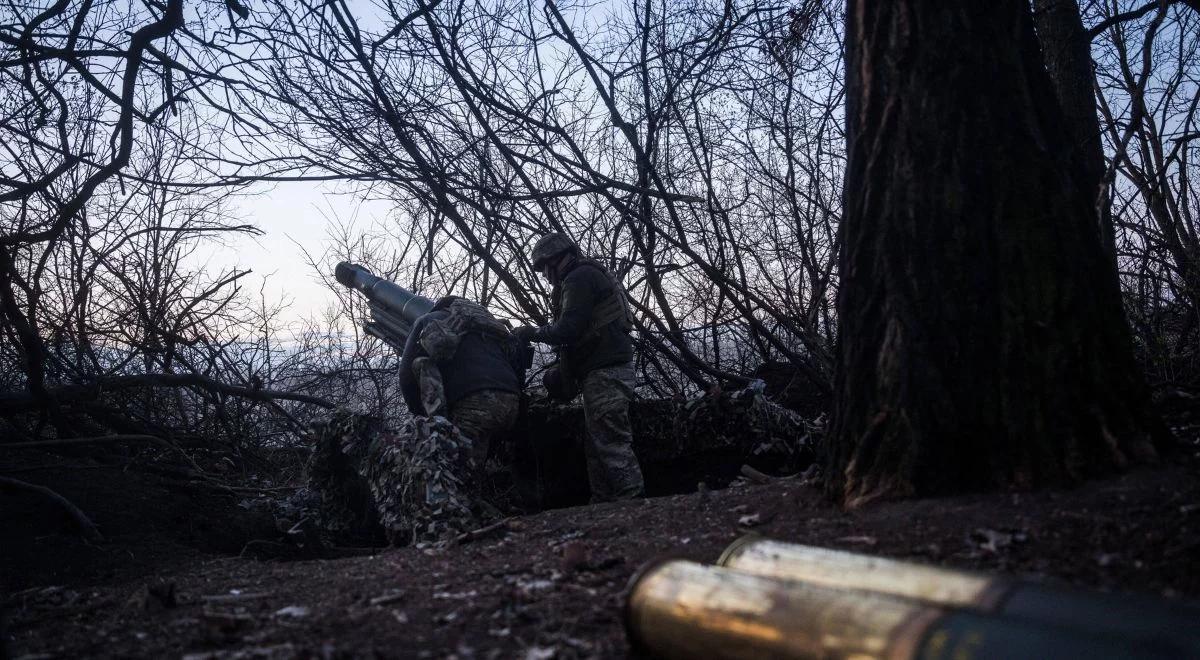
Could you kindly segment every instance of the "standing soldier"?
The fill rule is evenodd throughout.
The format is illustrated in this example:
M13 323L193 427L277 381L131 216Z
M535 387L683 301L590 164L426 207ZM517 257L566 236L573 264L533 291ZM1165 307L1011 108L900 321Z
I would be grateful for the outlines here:
M552 285L553 324L540 327L523 326L512 333L523 342L535 341L559 347L559 367L547 374L547 383L550 388L568 391L571 399L578 388L583 394L586 431L585 453L593 503L632 498L643 494L643 475L633 450L629 406L634 391L633 350L629 334L632 324L624 289L598 262L581 256L578 246L563 233L551 233L538 240L531 254L532 264Z

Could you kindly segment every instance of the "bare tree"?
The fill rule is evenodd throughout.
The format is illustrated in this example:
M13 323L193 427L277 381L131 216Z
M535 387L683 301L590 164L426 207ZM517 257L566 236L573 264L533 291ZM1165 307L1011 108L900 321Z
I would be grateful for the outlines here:
M1099 106L1109 153L1107 184L1112 191L1119 241L1119 255L1127 307L1145 366L1155 381L1178 384L1196 383L1200 354L1195 348L1200 337L1200 238L1200 197L1192 173L1200 139L1197 110L1200 99L1200 37L1200 13L1194 3L1160 3L1150 11L1113 2L1096 7L1093 17Z
M709 387L714 381L744 382L759 363L785 359L818 388L828 389L829 346L837 327L832 315L841 151L838 13L811 1L793 10L759 4L706 3L686 8L640 2L600 23L554 3L481 4L446 0L424 6L385 2L374 15L340 3L270 3L261 22L244 23L241 44L224 51L243 88L261 94L256 116L299 151L292 165L303 170L318 162L331 177L369 182L371 195L393 198L397 211L392 233L405 283L433 295L459 291L489 302L514 318L545 319L545 294L524 253L535 237L546 230L565 230L620 276L634 293L641 361L648 384L664 393ZM272 56L248 60L247 50Z
M294 433L301 425L278 400L328 407L328 401L300 392L274 390L259 377L266 356L246 331L271 313L248 307L240 286L246 271L206 272L191 256L201 244L256 230L235 219L229 198L242 178L230 153L207 146L222 106L188 103L207 94L197 83L215 83L213 75L196 73L205 44L191 37L181 1L160 3L91 2L12 5L0 30L0 147L6 155L0 163L0 367L0 412L13 436L23 440L145 438L182 443L193 440L240 450L243 439L269 436L281 427Z
M847 13L848 127L849 144L839 298L840 342L836 405L828 459L831 490L850 506L877 498L1060 483L1155 459L1164 428L1151 411L1147 391L1134 364L1122 314L1117 280L1096 231L1096 206L1072 153L1075 147L1042 63L1027 4L1016 1L946 7L914 2L862 2L854 2Z

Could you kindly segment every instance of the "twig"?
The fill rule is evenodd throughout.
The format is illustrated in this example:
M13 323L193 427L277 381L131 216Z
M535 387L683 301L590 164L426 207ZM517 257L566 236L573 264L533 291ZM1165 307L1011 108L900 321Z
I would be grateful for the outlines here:
M248 592L250 593L228 594L204 595L200 596L201 601L205 603L234 603L252 600L257 600L270 597L274 594L268 592Z
M305 487L303 486L290 486L268 487L233 486L227 486L228 489L237 492L269 493L274 492L294 491Z
M338 558L345 558L369 556L378 555L383 548L367 547L337 546L329 546L324 551L325 557Z
M406 595L404 592L395 592L371 598L368 603L373 606L380 606L390 604L404 599Z
M22 490L37 493L49 499L55 503L67 513L79 527L85 539L89 541L100 542L104 540L96 525L76 506L64 497L46 487L6 477L0 477L0 490L6 488L16 490Z
M505 528L512 519L512 516L481 528L462 534L455 539L456 544L464 544L481 538L495 531Z
M760 484L767 484L775 482L776 478L761 472L748 465L743 464L739 472L748 479Z

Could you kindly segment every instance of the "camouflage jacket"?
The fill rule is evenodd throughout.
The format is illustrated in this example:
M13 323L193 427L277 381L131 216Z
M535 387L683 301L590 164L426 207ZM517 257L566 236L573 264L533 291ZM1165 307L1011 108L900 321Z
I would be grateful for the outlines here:
M565 358L569 374L579 381L588 373L599 368L629 363L634 358L627 319L600 324L593 322L598 308L614 303L613 296L624 297L613 277L596 262L588 259L577 259L568 269L561 282L553 291L555 320L553 324L539 328L533 339L545 343L562 347L560 357Z

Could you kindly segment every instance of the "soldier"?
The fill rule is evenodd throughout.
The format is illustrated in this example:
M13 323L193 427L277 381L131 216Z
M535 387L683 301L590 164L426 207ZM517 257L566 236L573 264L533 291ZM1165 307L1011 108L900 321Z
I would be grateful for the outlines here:
M482 306L459 297L449 296L439 299L430 312L417 319L408 335L399 370L401 391L413 418L399 433L379 434L371 445L367 474L386 535L394 543L442 540L471 528L481 508L486 464L491 442L514 425L519 411L519 393L524 382L513 353L515 341L507 329Z
M446 296L438 301L431 312L417 319L408 338L400 365L400 386L408 408L415 415L446 416L471 443L470 455L477 471L482 472L492 440L513 426L519 410L519 393L523 384L514 361L509 330L480 305L456 296Z
M559 347L559 366L547 374L546 383L549 389L567 393L560 398L573 398L578 390L583 394L586 433L585 454L593 503L637 497L643 493L643 479L638 461L633 451L629 406L634 391L633 350L629 334L632 324L623 287L597 262L582 256L576 244L562 233L550 233L537 240L531 255L533 265L552 285L552 309L555 319L553 324L540 327L523 326L514 330L513 335L524 342L535 341Z
M402 395L413 416L401 430L388 430L352 414L335 415L335 421L315 429L315 451L309 472L314 491L321 495L318 516L324 527L336 530L353 526L358 493L365 492L388 539L395 544L440 540L471 528L477 517L496 513L483 499L485 466L492 440L515 423L525 367L523 348L483 306L451 295L434 303L376 276L360 265L342 261L334 270L338 282L363 294L369 301L373 320L364 326L369 334L404 347L399 372Z

